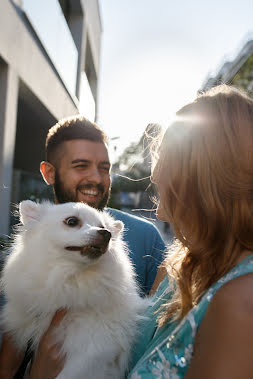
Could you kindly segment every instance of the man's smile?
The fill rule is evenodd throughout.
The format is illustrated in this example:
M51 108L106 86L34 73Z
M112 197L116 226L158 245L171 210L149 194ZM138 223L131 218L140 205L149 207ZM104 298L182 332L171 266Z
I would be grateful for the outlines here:
M96 196L100 193L96 190L80 190L80 191L83 195L87 195Z
M102 189L96 188L90 188L80 187L82 188L77 188L77 197L79 201L83 201L89 204L89 205L93 204L97 205L97 204L103 196L103 193ZM79 192L79 196L78 194Z

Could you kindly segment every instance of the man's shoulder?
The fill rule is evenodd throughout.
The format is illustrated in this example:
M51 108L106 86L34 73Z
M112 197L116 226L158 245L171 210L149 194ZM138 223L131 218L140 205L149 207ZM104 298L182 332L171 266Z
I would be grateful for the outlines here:
M106 212L107 211L115 218L117 218L124 222L124 221L130 223L137 225L141 226L139 227L144 227L157 230L157 229L154 224L150 221L135 215L124 212L120 210L110 208L106 208Z

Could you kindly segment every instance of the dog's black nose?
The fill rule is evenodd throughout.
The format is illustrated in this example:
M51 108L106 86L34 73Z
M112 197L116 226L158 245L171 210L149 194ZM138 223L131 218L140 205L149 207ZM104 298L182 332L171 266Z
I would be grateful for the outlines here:
M111 237L111 233L107 230L105 229L101 229L97 231L99 232L98 233L103 236L104 240L107 242L109 242Z

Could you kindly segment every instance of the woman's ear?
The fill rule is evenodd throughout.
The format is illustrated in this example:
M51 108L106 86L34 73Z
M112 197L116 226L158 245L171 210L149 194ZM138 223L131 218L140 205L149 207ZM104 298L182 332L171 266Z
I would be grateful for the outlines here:
M40 171L42 175L45 182L49 185L54 185L55 181L55 167L50 163L46 161L42 161L40 165Z

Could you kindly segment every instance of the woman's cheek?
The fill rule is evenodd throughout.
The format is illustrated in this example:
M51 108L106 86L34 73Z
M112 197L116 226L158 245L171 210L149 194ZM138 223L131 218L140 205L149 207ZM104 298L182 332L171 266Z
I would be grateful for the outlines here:
M160 201L156 210L156 215L159 220L166 222L168 222L168 217L166 215L164 208L161 203Z

